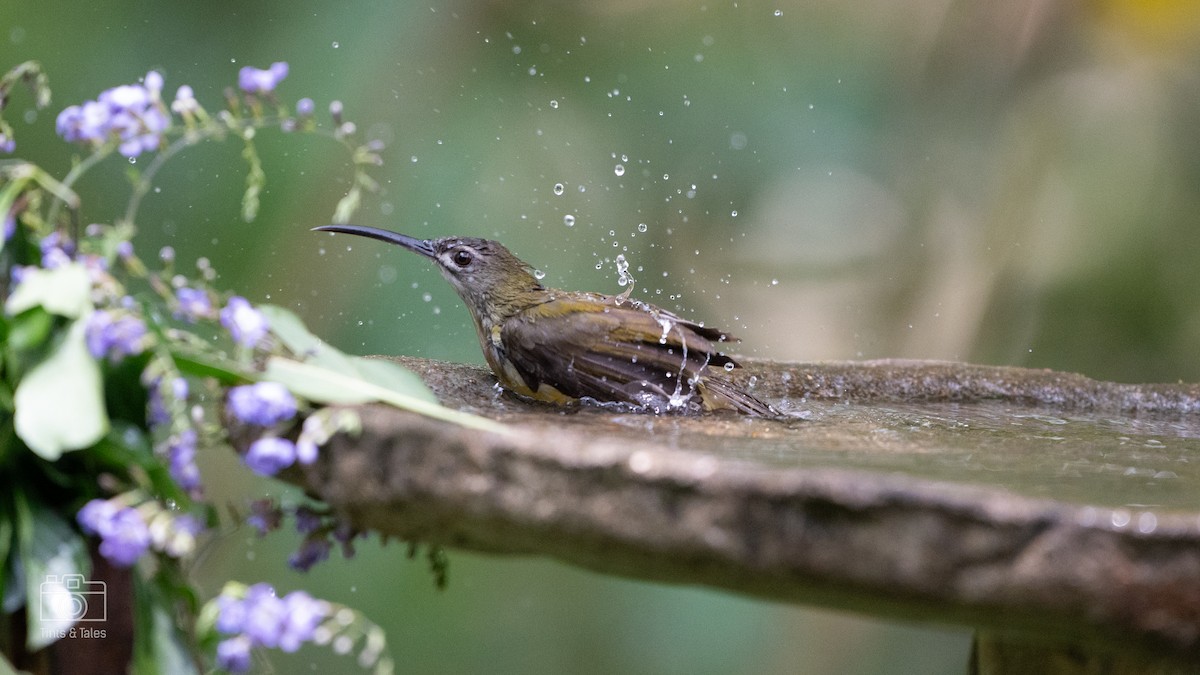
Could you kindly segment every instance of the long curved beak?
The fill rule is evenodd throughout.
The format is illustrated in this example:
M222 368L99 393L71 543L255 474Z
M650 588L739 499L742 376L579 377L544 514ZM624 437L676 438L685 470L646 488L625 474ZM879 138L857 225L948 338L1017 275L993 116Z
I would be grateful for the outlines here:
M340 224L332 224L312 228L312 231L323 231L350 234L374 239L397 245L426 257L436 259L436 251L431 240L418 239L402 234L382 229L364 226Z

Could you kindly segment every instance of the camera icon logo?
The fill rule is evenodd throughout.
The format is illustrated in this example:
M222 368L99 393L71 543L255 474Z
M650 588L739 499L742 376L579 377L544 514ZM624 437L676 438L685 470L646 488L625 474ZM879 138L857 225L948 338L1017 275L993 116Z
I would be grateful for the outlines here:
M48 575L40 587L40 619L47 624L69 625L79 622L102 622L107 620L107 592L106 583L101 581L90 581L80 574L66 574L62 575Z

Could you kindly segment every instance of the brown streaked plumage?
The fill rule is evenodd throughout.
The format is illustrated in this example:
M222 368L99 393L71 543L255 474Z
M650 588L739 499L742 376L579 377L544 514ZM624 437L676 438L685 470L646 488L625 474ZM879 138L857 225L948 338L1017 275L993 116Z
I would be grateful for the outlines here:
M568 404L586 396L602 402L622 402L658 411L692 408L697 401L705 410L730 409L753 415L775 415L775 411L722 376L724 368L738 365L718 348L720 342L737 340L720 330L706 327L649 304L627 298L587 292L567 291L544 287L530 271L530 267L498 242L476 238L456 237L422 240L385 230L353 225L326 225L313 230L359 235L395 244L433 260L464 301L472 315L485 359L503 386L523 396L555 404Z

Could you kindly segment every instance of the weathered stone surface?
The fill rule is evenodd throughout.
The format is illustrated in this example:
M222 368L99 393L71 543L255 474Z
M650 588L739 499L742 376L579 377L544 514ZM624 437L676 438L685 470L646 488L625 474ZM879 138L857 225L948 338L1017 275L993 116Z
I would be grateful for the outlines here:
M336 437L317 462L287 475L360 526L408 539L496 553L548 555L595 570L675 583L702 584L771 599L982 627L990 634L1152 651L1170 658L1200 658L1200 425L1193 417L1200 397L1197 386L1136 386L1102 383L1063 373L936 363L775 364L751 361L737 376L794 415L783 420L754 420L730 415L656 416L593 408L564 411L517 400L494 389L492 376L480 368L401 358L420 374L446 404L505 421L513 433L485 435L379 405L360 408L364 431L359 438Z

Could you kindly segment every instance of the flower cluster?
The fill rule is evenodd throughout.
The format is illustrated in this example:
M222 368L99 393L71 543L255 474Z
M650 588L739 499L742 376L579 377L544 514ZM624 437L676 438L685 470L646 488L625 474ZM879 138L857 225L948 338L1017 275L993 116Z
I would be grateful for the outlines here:
M143 352L149 340L144 322L137 315L117 310L101 310L93 313L89 319L86 328L86 340L88 348L93 357L99 360L106 358L117 364L127 356L133 356Z
M276 382L260 382L250 385L245 385L231 388L227 394L226 409L228 416L248 425L269 428L293 420L297 411L297 400L286 387ZM263 436L251 443L244 457L244 461L252 470L261 475L273 475L298 461L307 464L315 460L315 447L312 453L299 453L296 444L286 438L269 434Z
M117 567L130 567L151 548L176 558L190 554L196 547L196 538L204 529L200 521L188 514L179 514L165 510L150 499L134 507L129 501L139 498L134 492L108 500L94 499L86 503L75 517L84 531L101 537L99 553Z
M250 513L244 521L257 530L260 537L280 528L287 517L291 516L294 520L296 531L305 537L299 549L289 557L289 566L298 571L305 572L315 565L327 559L335 544L340 545L343 557L349 559L355 556L354 540L367 536L365 532L357 530L347 522L337 517L331 510L302 505L286 507L271 499L259 499L250 504Z
M258 129L320 133L348 149L355 175L332 220L346 222L360 205L362 193L378 187L366 170L380 162L381 143L352 144L355 128L336 101L329 108L335 127L314 120L317 103L305 97L291 111L274 93L289 71L282 61L265 69L243 68L226 98L229 108L209 115L186 84L164 103L162 75L150 71L141 82L106 89L94 99L63 109L55 121L58 134L84 151L65 176L57 179L28 160L8 160L0 174L0 285L0 335L5 336L4 368L0 368L0 419L9 420L10 450L36 454L38 461L22 462L9 487L11 498L31 507L12 514L16 532L38 527L41 513L78 524L76 528L55 528L56 547L28 553L27 564L48 563L55 550L80 550L90 540L105 558L158 590L146 599L161 616L171 616L176 639L164 639L163 625L134 633L136 653L156 653L148 669L203 658L194 651L215 643L211 630L225 633L216 651L220 666L244 671L255 646L293 650L306 642L329 643L342 654L361 639L360 665L391 673L381 632L350 611L295 592L281 599L262 585L228 595L206 623L181 614L194 610L195 595L178 560L193 553L206 524L215 523L216 509L206 501L197 458L201 449L230 442L229 429L211 418L215 407L263 436L250 445L245 462L261 475L317 460L317 448L338 432L357 428L357 417L349 410L311 409L330 400L314 388L287 381L314 400L299 400L281 382L255 382L272 358L295 365L293 377L320 376L321 365L300 347L312 340L299 320L281 308L257 308L243 296L223 294L214 287L217 275L203 258L195 262L199 275L177 274L174 249L163 247L154 271L133 251L139 206L161 166L181 149L205 140L238 139L249 168L242 214L252 220L266 179L254 142ZM118 152L131 160L150 152L155 159L131 174L134 184L120 220L96 223L83 213L79 178ZM348 557L359 534L316 505L290 511L305 541L289 562L303 570L328 556L338 543ZM51 99L35 62L0 75L0 108L4 108L4 82L33 81L39 109ZM283 512L274 506L258 510L247 520L263 531L278 527ZM0 117L0 153L14 150L12 128ZM396 389L395 378L378 373L369 383ZM71 403L72 425L61 424L63 404ZM19 593L5 602L19 608L24 600ZM56 639L42 634L39 649ZM37 487L54 483L53 495Z
M170 126L170 117L160 98L164 78L159 73L152 71L146 75L141 84L123 85L102 92L97 99L63 109L57 119L57 132L67 141L100 145L114 138L118 143L118 152L131 158L160 147L164 134Z
M245 423L261 426L269 426L292 419L295 415L297 406L295 398L284 385L273 382L260 382L255 384L234 387L229 390L227 398L227 409L230 415Z
M327 602L315 599L303 591L295 591L281 598L269 584L261 583L246 588L242 594L227 588L216 600L218 613L215 624L216 630L231 636L217 645L217 666L232 672L244 672L249 669L251 649L255 647L278 648L287 652L293 652L306 642L313 641L321 624L331 613L331 605Z
M248 94L271 94L279 84L288 75L289 67L286 62L274 62L267 70L247 66L239 70L238 81L239 89Z
M201 621L223 637L216 645L216 664L218 668L235 673L247 672L251 667L252 651L256 648L275 648L292 653L305 644L328 645L338 654L348 654L358 646L357 663L361 668L373 668L376 675L391 675L395 666L386 652L386 640L381 629L350 608L315 598L303 591L294 591L281 597L271 585L260 583L248 587L235 582L229 582L218 596L206 604L201 614Z
M184 285L176 289L175 298L179 306L175 316L180 319L192 322L211 317L213 313L212 301L205 290L191 287Z
M235 343L242 347L253 348L267 335L270 326L262 313L255 310L249 301L240 296L232 296L220 313L220 322L231 334Z

